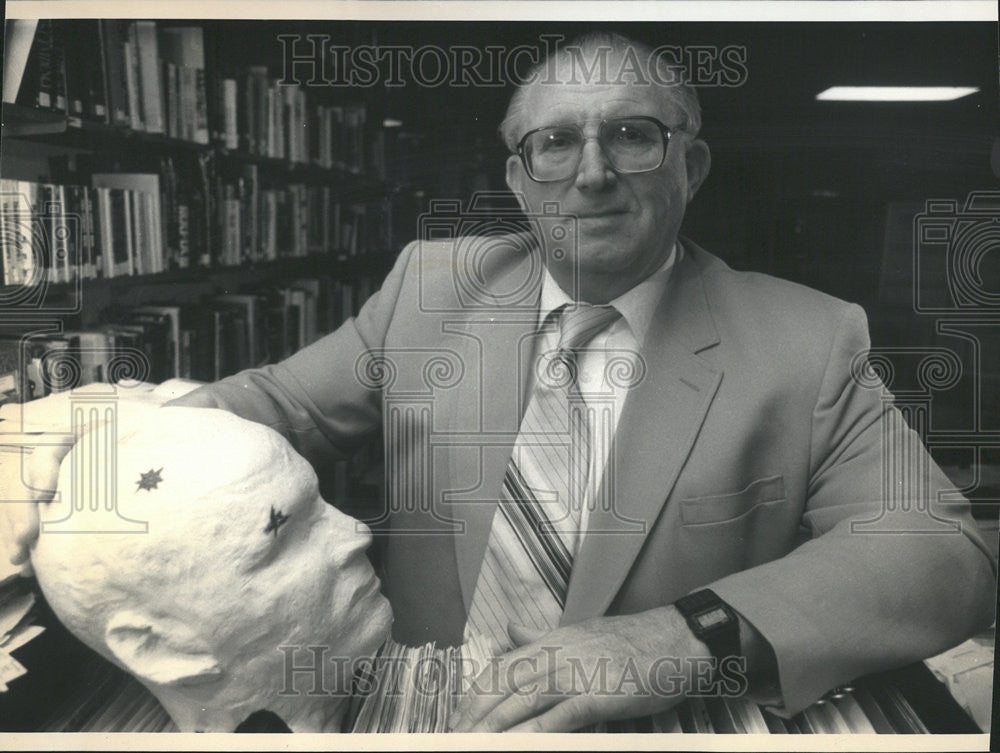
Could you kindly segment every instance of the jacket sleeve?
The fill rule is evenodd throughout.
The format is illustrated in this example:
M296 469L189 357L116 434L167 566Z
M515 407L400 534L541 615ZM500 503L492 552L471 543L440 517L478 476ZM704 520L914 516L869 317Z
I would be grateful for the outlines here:
M202 387L167 404L226 409L246 419L268 425L281 433L315 466L349 455L367 438L379 431L381 426L381 394L370 354L384 343L409 261L418 244L414 242L405 248L379 290L363 306L357 317L350 318L335 331L277 364L246 370Z
M803 520L812 538L783 558L722 578L708 586L753 624L772 646L777 660L782 704L776 711L791 716L837 685L869 673L917 661L941 652L989 626L993 619L997 562L983 541L970 514L969 505L932 460L915 432L911 430L877 378L852 375L852 359L870 348L865 312L852 304L839 322L815 404L812 419L809 486Z

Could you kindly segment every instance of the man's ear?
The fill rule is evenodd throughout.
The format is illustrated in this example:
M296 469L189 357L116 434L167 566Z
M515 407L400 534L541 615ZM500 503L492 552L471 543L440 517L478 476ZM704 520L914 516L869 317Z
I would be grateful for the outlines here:
M212 681L223 673L217 659L190 631L175 623L164 623L137 612L125 610L115 614L108 623L105 634L106 643L113 654L126 669L138 678L160 685L194 685Z
M711 155L707 143L700 139L694 139L688 146L685 157L687 182L688 186L687 200L689 203L708 175L711 163Z
M515 155L510 155L506 162L506 169L505 178L508 186L515 196L522 210L526 213L528 212L523 194L524 183L527 178L524 168L519 156Z

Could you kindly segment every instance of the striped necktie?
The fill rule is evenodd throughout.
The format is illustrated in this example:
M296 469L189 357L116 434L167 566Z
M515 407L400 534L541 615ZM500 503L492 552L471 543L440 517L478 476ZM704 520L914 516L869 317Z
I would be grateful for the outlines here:
M590 433L588 411L576 384L577 354L598 333L621 315L612 307L576 304L558 309L560 334L557 350L542 354L536 361L535 386L521 422L511 459L508 463L483 562L476 585L466 627L466 636L480 634L493 637L505 651L512 646L506 629L509 620L546 630L557 626L563 611L574 556L579 543L582 508L589 475Z

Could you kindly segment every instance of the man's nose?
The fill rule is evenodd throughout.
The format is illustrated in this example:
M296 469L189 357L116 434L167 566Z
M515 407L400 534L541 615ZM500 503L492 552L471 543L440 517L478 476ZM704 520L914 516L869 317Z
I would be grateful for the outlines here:
M577 170L576 185L578 189L585 190L601 189L616 181L616 175L605 155L598 140L594 137L585 141L582 147L580 162Z

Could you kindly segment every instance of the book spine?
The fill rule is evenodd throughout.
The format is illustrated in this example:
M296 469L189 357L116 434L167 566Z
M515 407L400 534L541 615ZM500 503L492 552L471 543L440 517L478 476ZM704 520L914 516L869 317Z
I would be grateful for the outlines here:
M163 239L163 269L174 269L178 267L179 247L178 241L177 194L176 176L172 157L163 157L160 161L160 183L161 187L160 206L160 217Z
M78 235L79 223L77 217L71 217L67 200L67 194L65 185L55 185L55 205L52 209L50 219L52 230L54 258L57 268L56 281L67 283L74 279L78 271L76 266L79 261Z
M111 206L110 189L102 188L94 188L94 196L96 201L95 226L95 242L99 242L98 246L100 258L100 273L103 278L110 278L114 276L113 231L111 212Z
M95 209L92 190L84 186L73 187L76 192L80 209L80 221L82 269L81 269L84 279L94 279L97 275L96 267L97 251L97 239L95 227Z
M131 275L131 243L127 197L126 192L121 189L110 189L111 210L112 246L112 276L117 277Z
M80 21L82 27L79 33L84 44L76 49L82 54L79 61L86 69L85 78L86 91L85 116L97 122L104 123L110 122L106 81L107 62L101 22L97 20ZM96 50L92 49L96 40Z
M12 205L16 192L16 183L8 179L0 179L0 251L2 255L3 275L0 279L4 285L17 285L17 266L16 262L17 236L18 231L15 219L15 210Z
M239 141L239 148L249 153L256 152L255 119L256 108L255 103L255 92L254 79L250 71L246 71L242 78L243 84L237 88L237 103L238 113L237 130Z
M60 20L54 22L56 26L56 34L57 48L63 50L63 69L65 76L65 96L67 113L78 124L85 115L85 101L88 95L86 78L87 68L85 61L86 54L82 48L81 30L76 21Z
M193 68L194 101L194 126L193 141L202 144L209 144L209 132L207 106L206 73L203 68Z
M193 142L195 138L196 99L195 88L196 84L194 70L187 66L180 66L178 70L179 76L181 138Z
M142 99L143 120L146 131L152 133L165 133L163 88L160 72L160 65L156 24L151 21L136 21L135 25L136 31L136 49L139 72L139 87Z
M269 101L269 91L266 69L258 69L255 76L256 94L255 102L256 108L255 123L257 127L257 153L261 155L270 156L268 148L271 136L271 131Z
M267 126L266 133L267 135L264 150L264 154L269 157L275 157L279 156L276 141L278 133L278 128L276 123L277 115L276 93L274 86L268 86L265 93L266 105L267 110L266 117Z
M125 66L126 86L130 127L138 132L144 130L142 106L142 100L140 92L140 76L138 64L138 55L136 47L136 27L134 22L128 24L126 28L126 40L123 44Z
M167 134L173 138L181 138L178 85L178 72L176 64L170 61L164 61L163 66L164 70L165 92L167 119Z
M105 85L109 109L108 118L113 125L128 126L132 123L129 109L126 64L124 52L125 34L124 22L117 20L100 20L100 26L102 47L104 52L105 68Z
M185 269L190 266L192 256L191 251L191 232L190 209L189 204L180 201L177 206L176 215L177 219L178 251L177 264L178 268Z
M237 83L235 79L227 78L222 81L222 107L224 127L223 141L226 148L235 150L239 148L239 139L237 113L238 101Z
M37 78L36 103L39 107L50 109L56 109L55 91L55 77L53 56L54 38L54 21L43 19L38 22L33 49L31 54L37 67Z

